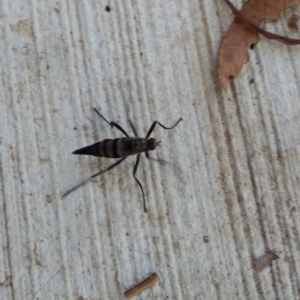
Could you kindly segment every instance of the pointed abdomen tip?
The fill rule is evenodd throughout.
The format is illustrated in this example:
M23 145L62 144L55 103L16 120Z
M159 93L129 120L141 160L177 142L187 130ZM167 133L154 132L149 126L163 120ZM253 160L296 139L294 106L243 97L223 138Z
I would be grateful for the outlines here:
M86 155L90 155L98 157L100 157L99 152L99 143L95 143L95 144L78 149L73 152L73 154Z
M80 149L76 150L73 152L71 153L74 154L84 154L82 150L83 149Z

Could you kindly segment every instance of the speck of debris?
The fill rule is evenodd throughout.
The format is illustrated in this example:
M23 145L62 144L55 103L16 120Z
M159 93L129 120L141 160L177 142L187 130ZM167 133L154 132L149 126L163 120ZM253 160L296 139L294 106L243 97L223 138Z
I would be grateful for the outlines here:
M49 70L50 66L48 65L47 64L46 69Z
M0 287L6 287L12 284L11 283L12 276L8 275L7 274L2 282L0 282Z
M105 8L106 11L109 12L111 11L111 9L109 5L108 4Z
M42 164L49 162L51 160L48 158L39 158L39 163Z
M254 260L253 264L256 271L260 272L265 268L270 265L271 265L272 261L278 259L279 257L277 254L270 250L269 249L266 253L258 258L254 259Z
M208 243L209 241L209 240L208 236L203 236L203 242Z
M46 195L46 202L48 203L52 203L52 199L50 195Z
M254 78L250 79L250 84L253 84L254 83L254 79L252 79Z
M77 127L74 127L74 130L77 130Z
M297 22L300 20L300 16L296 14L292 14L294 15L291 15L290 19L289 17L288 25L291 30L295 31L299 30Z
M253 50L255 46L255 44L251 44L250 47L251 50Z

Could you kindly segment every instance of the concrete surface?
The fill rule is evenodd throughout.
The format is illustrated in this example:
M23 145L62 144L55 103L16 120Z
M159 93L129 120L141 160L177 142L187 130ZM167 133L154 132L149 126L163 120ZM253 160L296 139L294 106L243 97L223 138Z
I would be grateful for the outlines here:
M250 53L250 60L225 92L220 89L216 68L218 49L221 40L234 16L223 1L58 1L3 0L1 4L0 85L1 136L0 253L0 299L73 299L77 300L122 299L125 291L154 272L159 273L159 283L135 299L300 299L299 205L300 185L300 46L287 46L264 38ZM71 155L72 151L103 139L120 137L120 131L111 128L93 112L96 106L108 120L117 122L132 134L128 121L132 120L142 137L155 119L170 127L180 116L185 120L170 132L157 127L152 135L163 143L151 154L152 160L148 161L143 154L137 175L144 188L149 211L146 215L142 207L142 195L132 175L135 158L128 158L122 165L93 180L63 199L62 194L91 175L111 164L115 160ZM280 257L259 274L253 267L253 260L271 249ZM266 29L299 39L299 34L288 31L286 20L298 8L284 13L281 21L266 25Z

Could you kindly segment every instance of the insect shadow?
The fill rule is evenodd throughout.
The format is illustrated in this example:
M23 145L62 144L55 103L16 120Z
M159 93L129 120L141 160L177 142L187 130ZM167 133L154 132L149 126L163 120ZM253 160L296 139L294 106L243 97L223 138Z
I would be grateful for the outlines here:
M149 160L149 151L153 151L161 142L149 137L157 124L163 128L167 130L173 129L182 119L181 117L172 127L167 127L163 125L157 121L154 121L149 130L145 138L141 138L137 137L137 133L133 125L130 120L129 122L134 133L135 137L130 137L124 129L120 125L115 122L110 122L105 119L95 107L94 111L106 122L112 127L115 127L121 131L126 137L113 139L106 139L102 141L96 143L92 145L81 148L73 152L73 154L86 155L90 155L98 157L117 158L122 158L116 162L105 169L91 176L86 180L77 185L62 195L62 197L66 197L69 194L85 184L91 179L97 176L102 174L118 165L125 160L128 156L133 155L137 155L136 162L133 171L133 175L140 188L142 193L143 199L144 212L147 212L145 197L144 193L143 188L140 182L136 177L136 174L140 159L140 154L144 152Z

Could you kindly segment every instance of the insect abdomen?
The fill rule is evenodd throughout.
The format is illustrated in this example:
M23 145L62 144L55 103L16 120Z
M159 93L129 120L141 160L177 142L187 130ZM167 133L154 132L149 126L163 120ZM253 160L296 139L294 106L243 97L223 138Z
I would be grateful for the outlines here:
M147 149L147 140L142 138L119 138L114 140L110 139L106 139L102 141L86 147L77 150L73 152L73 154L90 155L98 157L117 158L125 157L146 151Z

